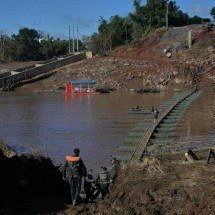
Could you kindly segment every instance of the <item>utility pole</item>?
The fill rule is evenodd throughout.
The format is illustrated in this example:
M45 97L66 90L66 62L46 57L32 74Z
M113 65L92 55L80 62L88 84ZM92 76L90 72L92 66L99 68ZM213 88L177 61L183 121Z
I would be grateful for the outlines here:
M71 39L70 28L70 24L69 26L69 55L71 52Z
M74 29L74 25L73 27L73 55L75 52L75 40Z
M167 2L166 15L166 29L170 28L169 27L169 4Z
M188 33L188 44L189 50L192 46L192 33L191 29Z
M77 27L77 52L79 52L79 48L78 37L78 25Z

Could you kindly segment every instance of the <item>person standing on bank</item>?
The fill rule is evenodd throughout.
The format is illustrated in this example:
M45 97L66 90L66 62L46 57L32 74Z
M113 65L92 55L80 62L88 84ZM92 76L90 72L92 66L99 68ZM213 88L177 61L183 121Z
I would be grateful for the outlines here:
M74 155L72 156L66 156L66 161L63 168L63 179L68 181L70 186L72 203L73 205L77 205L77 203L81 189L82 179L83 177L85 182L86 174L86 168L82 160L79 155L80 155L80 151L78 148L74 148Z
M117 157L112 157L111 161L111 165L108 169L108 171L111 181L111 183L114 182L117 176L117 175L120 165L119 161L115 158Z
M109 193L109 186L111 182L111 179L106 167L101 167L101 172L98 174L97 181L99 188L100 191L102 196L102 200L103 200L105 196Z
M92 191L95 183L95 181L93 177L93 171L91 168L87 173L86 179L84 185L84 189L86 196L86 202L88 202L92 200L93 200L93 195Z

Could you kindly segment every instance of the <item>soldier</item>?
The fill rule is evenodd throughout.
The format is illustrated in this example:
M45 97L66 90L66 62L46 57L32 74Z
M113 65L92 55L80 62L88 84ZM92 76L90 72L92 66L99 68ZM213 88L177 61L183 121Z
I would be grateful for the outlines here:
M101 171L98 175L97 180L98 186L100 190L102 197L103 200L106 194L107 195L109 192L109 188L108 190L111 180L111 179L106 167L101 167Z
M154 113L154 123L158 122L159 113L158 109L155 109L153 115Z
M114 157L112 157L111 161L111 165L109 169L108 170L111 180L111 182L115 180L117 176L117 173L119 169L119 161Z
M66 156L66 161L63 170L63 178L64 180L68 180L70 187L71 193L71 197L73 205L77 205L77 203L81 189L82 179L84 176L84 180L85 182L86 172L86 168L82 160L79 155L80 154L80 150L78 148L74 148L74 155L72 156Z
M141 110L140 109L139 105L137 105L135 109L137 111Z
M151 109L151 113L153 114L155 110L154 106L152 106Z
M90 169L87 174L86 179L84 185L84 190L86 195L86 199L87 203L90 199L90 201L93 200L93 195L92 191L95 184L95 181L93 177L93 171L94 170Z

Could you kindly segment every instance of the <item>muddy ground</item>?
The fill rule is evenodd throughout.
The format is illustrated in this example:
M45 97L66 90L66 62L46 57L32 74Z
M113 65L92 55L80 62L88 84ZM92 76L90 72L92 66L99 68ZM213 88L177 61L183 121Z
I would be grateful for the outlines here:
M177 155L166 155L162 157L150 158L150 162L147 164L141 163L132 165L125 170L121 170L117 179L116 183L112 186L110 194L103 202L86 206L82 205L76 208L70 207L62 212L61 214L97 214L104 215L109 214L126 215L137 214L141 215L164 214L173 214L200 215L198 214L210 215L215 214L215 160L209 164L205 164L207 152L205 151L198 154L199 161L197 163L191 164L185 161L183 154Z
M199 160L192 163L185 161L184 154L168 154L161 156L153 157L149 157L140 163L134 163L126 168L122 166L119 172L116 181L110 186L110 194L103 200L97 200L92 203L81 203L77 206L71 206L69 203L68 185L62 179L62 175L58 168L54 167L50 159L42 157L37 154L31 155L13 156L8 158L8 151L1 147L0 156L0 169L1 173L0 184L0 189L1 193L0 200L0 214L66 214L77 215L75 214L92 215L96 214L105 215L129 215L133 214L146 215L156 214L162 215L167 214L182 215L180 214L193 215L200 215L198 214L210 215L215 214L215 159L211 157L210 164L206 164L207 151L195 152Z
M45 157L36 151L31 154L24 154L19 156L12 150L0 139L0 171L1 175L0 180L0 214L39 214L43 213L48 214L54 210L63 210L65 206L69 201L69 194L68 185L62 178L62 174L58 167L54 166L51 159Z

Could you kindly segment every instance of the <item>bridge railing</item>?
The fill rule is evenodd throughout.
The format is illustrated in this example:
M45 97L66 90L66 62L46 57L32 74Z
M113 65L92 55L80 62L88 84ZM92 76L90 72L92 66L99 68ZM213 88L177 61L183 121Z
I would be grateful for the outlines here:
M19 73L5 77L0 79L0 87L2 87L6 84L10 83L11 84L17 83L21 81L35 76L41 74L45 73L51 70L56 69L63 66L76 62L83 60L88 58L87 53L79 53L81 54L67 56L61 59L49 62L47 61L49 63L39 65L39 66L27 69L28 70L20 71Z

